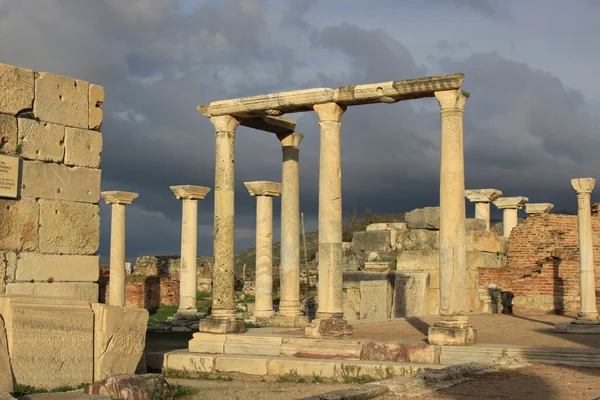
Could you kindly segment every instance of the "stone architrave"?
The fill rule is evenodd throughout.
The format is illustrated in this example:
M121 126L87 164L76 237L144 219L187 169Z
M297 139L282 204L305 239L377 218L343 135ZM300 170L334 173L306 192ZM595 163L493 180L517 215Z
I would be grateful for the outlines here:
M352 328L343 317L342 264L342 202L340 136L341 118L346 108L334 102L329 102L322 104L317 104L313 107L319 118L320 133L319 201L318 236L318 263L319 279L318 292L319 300L317 318L306 327L305 335L309 337L321 337L326 336L340 337L352 335Z
M203 200L207 194L211 189L207 187L188 185L170 186L177 199L182 200L182 225L180 271L180 298L178 310L175 316L176 319L197 319L198 314L196 302L197 284L196 262L197 256L197 230L198 200Z
M255 196L257 200L256 227L256 267L255 274L256 278L255 289L255 305L254 316L258 319L265 319L269 317L273 314L273 278L272 271L273 267L272 263L273 235L273 198L280 195L282 188L281 183L265 181L244 182L251 196Z
M493 202L498 208L503 210L503 236L508 238L513 228L517 226L518 222L518 210L522 208L528 200L528 198L519 196L517 197L502 197L498 199Z
M281 143L283 152L282 171L281 218L281 237L280 278L280 297L279 312L271 318L269 324L278 327L303 328L308 322L307 317L302 315L300 307L300 221L299 194L299 147L305 135L297 132L277 135Z
M490 203L497 199L502 195L502 191L495 189L474 189L472 190L466 190L465 195L470 202L475 203L475 218L484 220L486 223L486 230L490 231Z
M234 255L235 251L234 232L234 206L235 180L234 161L235 155L234 146L236 129L240 124L239 119L228 115L223 115L210 118L216 132L215 160L214 221L214 255L213 278L213 297L210 315L200 321L199 328L200 332L219 333L241 333L245 331L245 325L243 320L235 317L236 308L234 294Z
M528 214L548 214L550 211L554 206L552 203L527 203L525 206L525 212Z
M125 206L131 204L133 200L138 197L138 193L118 191L107 191L100 194L112 208L111 225L110 261L109 300L110 305L124 306L126 304L125 289L125 259L126 221Z
M428 339L431 344L442 345L457 345L474 344L476 340L476 330L468 323L467 310L467 259L466 249L464 159L463 120L464 106L470 94L461 90L449 90L434 93L441 107L441 166L440 189L439 273L440 279L440 308L441 320L429 328Z

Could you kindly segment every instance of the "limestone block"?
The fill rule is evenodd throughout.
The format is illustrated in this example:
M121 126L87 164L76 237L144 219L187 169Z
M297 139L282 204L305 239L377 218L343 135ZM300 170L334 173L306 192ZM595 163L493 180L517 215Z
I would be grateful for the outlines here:
M428 283L428 273L424 272L408 272L403 274L396 274L394 285L394 295L392 313L391 317L406 317L427 315L428 311L428 300L427 296L429 288Z
M357 342L321 339L295 338L284 338L281 347L281 356L290 357L328 359L334 358L339 359L360 359L361 345Z
M498 268L502 267L503 256L502 254L482 252L480 251L467 251L467 269L471 269L473 270L479 267L486 268Z
M485 231L487 228L486 221L482 219L469 218L465 218L465 227L466 231Z
M433 269L431 270L427 270L424 272L428 272L429 276L428 283L429 281L429 288L432 289L438 289L440 288L439 281L439 269Z
M160 374L124 374L114 376L86 385L83 391L85 395L94 395L93 400L99 395L102 397L110 399L146 400L155 399L165 399L172 398L171 389L164 376ZM71 400L68 396L63 400ZM30 399L33 400L44 400L42 399ZM75 400L81 399L71 399Z
M0 113L5 113L15 115L21 111L32 107L34 95L34 75L32 70L20 68L5 64L0 64L0 93L3 93L0 97Z
M65 139L65 159L64 161L66 165L96 168L100 168L100 163L102 148L102 134L97 131L73 128L66 128Z
M99 242L99 205L93 204L48 200L40 200L39 250L45 253L80 254L94 254L98 250Z
M89 84L89 123L88 128L95 130L100 130L103 119L103 112L102 108L104 101L105 96L105 92L104 87L97 85L93 84Z
M372 251L388 251L392 250L391 231L366 231L364 232L357 232L353 234L352 243L352 249L354 252L365 251L369 252Z
M430 288L428 292L428 299L429 315L434 315L439 314L440 291L439 287L436 289Z
M281 337L262 337L242 335L227 335L227 339L225 343L224 350L224 354L256 355L262 355L279 356L282 339Z
M386 280L381 281L360 281L360 319L383 319L390 318L392 302L392 292L390 283Z
M98 203L100 196L100 187L101 171L98 169L80 168L50 163L45 163L37 161L24 161L22 178L21 195L25 197L31 197L47 199L53 199L73 201L93 203Z
M270 361L268 365L268 375L281 376L295 371L298 375L310 377L317 376L323 378L333 378L335 375L335 362L330 361L312 360L289 358L275 358Z
M6 332L3 319L0 315L0 392L13 392L13 377L8 350L8 344Z
M162 366L163 371L184 371L192 375L205 372L210 373L215 372L215 361L220 356L215 356L189 352L185 350L176 350L164 354L164 362Z
M356 320L358 319L360 312L360 290L357 288L349 288L344 291L343 296L343 304L344 318L349 321Z
M17 253L13 252L0 252L0 295L4 294L6 290L6 283L15 281L14 280L17 262Z
M35 99L33 110L35 117L42 121L56 123L61 125L80 128L87 129L89 125L89 86L88 82L46 72L41 72L36 76L35 87Z
M428 341L430 344L444 346L458 346L471 345L477 343L477 330L473 328L452 328L436 326L429 327L428 336Z
M22 198L19 200L6 200L0 199L0 231L0 249L7 250L19 250L28 251L36 250L38 245L39 204L34 200L27 198Z
M192 340L189 341L188 346L190 352L195 353L223 354L224 354L224 347L227 336L223 335L209 333L199 332L195 332L193 336Z
M17 120L14 116L0 113L0 154L6 154L15 155L18 140L17 127ZM0 72L1 70L1 63L0 65ZM0 98L0 102L2 101Z
M92 309L94 316L94 381L101 380L113 375L124 374L133 374L144 350L146 331L148 319L148 311L144 309L94 303Z
M491 231L466 231L466 243L467 251L477 251L493 253L504 251L504 244L505 240L503 236L498 235Z
M229 373L233 372L251 375L258 375L263 376L268 374L268 365L272 358L273 357L249 356L239 356L220 357L216 359L215 368L217 372Z
M9 296L0 299L4 310L2 315L5 323L13 372L16 383L49 389L61 386L75 386L93 380L93 333L94 325L93 314L88 302L79 300L70 300L34 297Z
M407 234L398 236L398 240L396 246L396 250L434 250L439 249L439 231L424 229L409 229Z
M406 213L405 218L407 227L410 229L424 229L439 230L439 224L440 212L439 207L426 207L424 208L419 208Z
M19 295L28 296L47 297L65 299L84 300L90 303L94 303L98 301L98 284L91 282L51 282L53 283L41 282L30 283L28 282L20 282L16 283L8 283L6 286L6 295Z
M366 227L366 231L391 230L403 231L408 229L406 223L373 223L375 224L371 224Z
M99 277L99 257L94 255L60 255L33 253L21 252L18 257L15 280L20 281L55 281L97 282Z
M19 143L21 143L21 152L20 156L25 159L34 160L58 162L62 162L64 154L64 148L63 144L65 137L65 127L47 122L40 122L32 119L20 118L18 120Z
M408 250L399 252L397 257L396 266L396 270L424 270L439 269L439 250Z

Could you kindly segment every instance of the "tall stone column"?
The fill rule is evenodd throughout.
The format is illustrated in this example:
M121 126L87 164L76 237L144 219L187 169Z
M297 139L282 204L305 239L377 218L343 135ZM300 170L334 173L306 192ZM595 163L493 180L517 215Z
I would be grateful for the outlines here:
M280 195L281 191L281 184L276 182L262 181L244 182L251 196L256 196L257 200L256 227L256 251L255 274L256 279L255 284L255 308L254 315L257 320L265 320L273 315L273 276L272 272L273 268L272 261L273 235L273 203L272 198Z
M216 133L214 229L213 297L211 315L201 320L199 326L200 332L219 333L240 333L245 331L245 325L243 319L237 319L235 315L234 280L234 197L235 190L234 179L234 150L235 130L240 124L239 120L228 115L209 118L215 127Z
M548 214L549 212L554 206L552 203L527 203L525 206L525 212L528 214Z
M508 239L513 228L517 226L518 222L518 210L522 208L524 204L528 201L528 197L503 197L498 199L493 202L498 208L503 210L503 236Z
M440 308L441 320L429 328L428 339L430 343L441 345L460 345L476 343L476 330L469 325L467 314L467 271L466 252L464 163L463 138L463 118L464 106L469 95L461 90L449 90L434 93L441 107L441 164L440 187L440 222L439 265L440 287Z
M272 327L294 327L298 328L305 327L308 322L307 317L303 316L300 307L300 220L299 197L299 146L305 135L297 132L286 134L277 134L282 146L283 156L282 169L281 220L281 237L280 278L280 297L279 312L272 317L269 322Z
M125 206L131 204L133 200L137 198L139 194L137 193L118 191L109 191L100 193L107 203L112 207L111 224L110 261L109 296L109 305L126 306L125 271L126 237L126 221Z
M314 109L318 116L320 128L320 156L319 189L318 244L318 267L319 277L318 292L319 300L317 316L304 330L307 337L340 337L352 334L352 328L343 317L342 301L343 297L342 286L342 204L340 136L341 117L346 108L334 102L322 104L314 105Z
M211 188L206 187L189 185L182 185L180 186L171 186L170 188L178 199L182 200L182 221L180 271L180 298L178 310L174 319L197 319L198 317L196 301L197 287L197 228L198 200L203 200Z
M486 230L489 231L490 229L490 203L498 198L502 195L502 191L495 189L478 189L474 190L466 190L465 195L470 202L475 203L475 218L484 220L486 223Z

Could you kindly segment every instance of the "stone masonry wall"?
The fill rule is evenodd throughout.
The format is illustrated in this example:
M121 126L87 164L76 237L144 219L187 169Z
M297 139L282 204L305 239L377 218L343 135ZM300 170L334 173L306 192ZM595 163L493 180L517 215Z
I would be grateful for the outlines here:
M99 242L100 163L102 146L101 124L104 88L84 81L45 72L37 73L31 70L0 64L0 153L19 157L21 165L20 195L18 199L0 199L0 293L75 298L96 302L98 298L99 263L97 253Z
M579 311L579 260L577 215L547 214L545 215L532 215L515 227L510 235L508 249L508 267L499 269L478 269L480 288L486 289L492 284L498 285L502 290L511 292L516 296L513 300L513 313L546 313L551 311L575 314ZM597 299L600 308L600 216L592 215L592 221Z

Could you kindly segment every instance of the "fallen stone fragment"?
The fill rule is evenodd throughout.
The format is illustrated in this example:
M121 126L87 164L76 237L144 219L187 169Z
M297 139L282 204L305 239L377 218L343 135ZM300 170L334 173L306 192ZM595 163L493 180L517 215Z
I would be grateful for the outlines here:
M143 375L115 375L89 385L83 390L87 394L97 394L109 396L114 400L146 400L171 399L171 389L165 378L159 374L145 374Z

